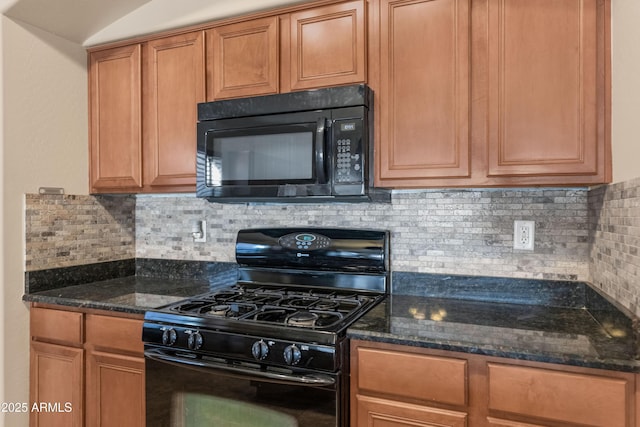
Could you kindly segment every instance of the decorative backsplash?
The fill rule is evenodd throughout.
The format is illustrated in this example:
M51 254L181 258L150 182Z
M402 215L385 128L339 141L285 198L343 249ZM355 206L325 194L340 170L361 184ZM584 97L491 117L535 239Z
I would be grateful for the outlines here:
M622 305L640 317L640 178L628 181L592 189L589 193L589 215L591 222L591 231L590 275L592 284L601 289Z
M120 196L50 196L28 195L26 199L27 270L32 270L123 259L128 257L233 262L236 232L241 228L286 226L374 228L391 230L392 240L392 268L397 271L555 279L584 280L588 279L588 228L587 191L583 189L527 189L487 190L466 190L395 192L391 204L226 204L212 203L187 195L126 197ZM536 246L534 252L514 250L512 246L513 222L516 218L536 221ZM191 234L192 222L207 220L207 243L194 243Z
M238 229L254 227L309 226L389 229L392 237L392 269L400 271L538 278L584 280L588 277L588 226L586 189L527 189L487 190L430 190L394 193L392 204L290 204L286 205L260 204L225 204L213 203L187 196L138 196L136 206L136 256L143 258L153 258L234 261L235 239ZM513 221L517 219L536 220L536 247L534 252L513 250ZM207 219L208 242L194 244L191 234L191 223Z
M390 229L392 238L392 267L393 271L590 281L629 310L640 316L640 178L626 182L592 189L506 189L394 191L392 204L226 204L212 203L187 195L149 196L75 196L25 195L26 256L25 267L29 271L135 258L233 262L235 236L239 229L252 227L307 226ZM513 223L515 219L534 220L536 225L535 251L531 252L512 249ZM207 220L207 243L194 243L191 234L193 221Z
M135 257L135 198L131 196L96 196L52 195L26 194L25 199L25 269L29 271L127 259Z

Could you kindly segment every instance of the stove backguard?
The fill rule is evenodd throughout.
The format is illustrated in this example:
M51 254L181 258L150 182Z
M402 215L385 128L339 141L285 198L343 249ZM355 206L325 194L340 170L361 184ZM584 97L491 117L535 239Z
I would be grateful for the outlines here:
M387 231L328 228L264 228L239 230L236 243L236 259L239 265L246 268L256 268L271 271L281 269L328 272L324 278L331 280L343 273L370 275L386 275L389 271L389 236ZM308 275L301 273L300 278ZM263 280L271 280L266 276Z

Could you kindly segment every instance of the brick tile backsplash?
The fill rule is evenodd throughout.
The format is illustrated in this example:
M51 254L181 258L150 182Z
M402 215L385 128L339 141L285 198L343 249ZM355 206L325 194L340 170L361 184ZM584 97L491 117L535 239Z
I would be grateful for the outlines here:
M27 271L133 258L148 258L234 262L235 234L241 228L285 226L390 229L392 242L392 268L396 271L590 281L630 310L639 314L640 280L640 179L593 189L578 188L474 189L395 191L390 204L367 203L293 204L229 204L211 203L190 195L88 196L55 196L28 194L25 199L26 256L25 267ZM533 252L513 249L513 220L535 220L535 248ZM191 237L192 223L207 220L207 243L195 243Z
M590 275L592 284L615 299L619 303L640 317L640 178L632 180L592 189L589 193L590 242Z
M25 194L25 270L29 271L127 259L135 256L135 198L130 196L90 196Z
M240 228L290 226L319 227L372 228L391 230L392 240L392 268L404 271L537 278L584 280L588 278L588 238L587 191L583 189L519 189L515 190L432 190L394 192L391 204L292 204L284 205L262 204L220 204L185 196L139 196L136 205L136 253L138 257L155 258L233 261L235 236ZM536 247L534 252L513 250L513 221L517 219L535 220L536 224ZM207 219L208 243L194 243L190 233L192 222Z

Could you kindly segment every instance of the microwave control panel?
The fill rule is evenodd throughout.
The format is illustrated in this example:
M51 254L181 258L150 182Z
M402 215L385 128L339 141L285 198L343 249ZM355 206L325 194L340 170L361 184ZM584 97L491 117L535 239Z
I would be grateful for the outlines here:
M339 185L342 184L352 184L361 185L364 181L364 151L362 146L363 124L361 119L341 119L335 121L333 125L334 147L334 183Z

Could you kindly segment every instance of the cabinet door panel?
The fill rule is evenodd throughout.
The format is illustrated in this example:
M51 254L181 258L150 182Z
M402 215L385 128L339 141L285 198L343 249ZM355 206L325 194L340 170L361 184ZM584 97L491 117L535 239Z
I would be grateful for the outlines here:
M380 14L380 85L377 110L380 114L380 140L376 142L379 152L379 180L382 185L402 186L402 179L423 179L426 184L429 178L469 177L470 147L469 124L470 105L469 86L470 54L469 48L470 28L470 13L469 0L382 0Z
M353 83L365 82L365 14L363 0L349 2L317 8L290 14L291 63L291 89L295 90Z
M632 384L621 378L612 378L526 367L520 367L489 363L489 409L519 415L531 416L536 418L594 426L609 427L625 427L629 425L627 411L633 390Z
M138 44L129 46L90 53L90 121L91 133L90 156L90 184L92 192L119 191L134 191L142 187L142 147L141 114L141 46Z
M436 402L462 406L466 405L467 393L466 381L467 377L467 361L453 358L443 358L431 356L375 349L359 348L357 352L358 371L357 376L358 389L362 392L382 392L394 398L406 398L428 402ZM393 369L402 365L402 370Z
M90 352L88 358L87 365L87 426L104 427L117 427L121 426L136 427L145 427L145 393L144 362L143 358L98 352Z
M277 93L279 89L278 78L279 45L278 38L279 29L277 17L270 17L217 27L206 32L208 65L207 78L209 85L207 98L211 100L235 97L263 95Z
M32 342L30 352L30 405L51 404L57 404L61 406L56 410L32 411L30 415L30 427L83 427L83 375L84 369L83 352L82 348L73 348L46 343Z
M357 421L354 427L463 427L467 426L467 414L459 412L427 407L400 402L370 397L361 395L356 395L357 407Z
M196 104L205 100L205 77L203 32L194 33L150 41L146 46L146 63L145 72L146 80L145 119L145 187L152 191L183 186L185 190L195 191L196 171L195 161L196 155L196 136L197 108Z
M489 175L556 175L565 174L588 175L598 173L597 84L597 12L596 0L537 0L533 2L509 0L489 0L489 166Z

